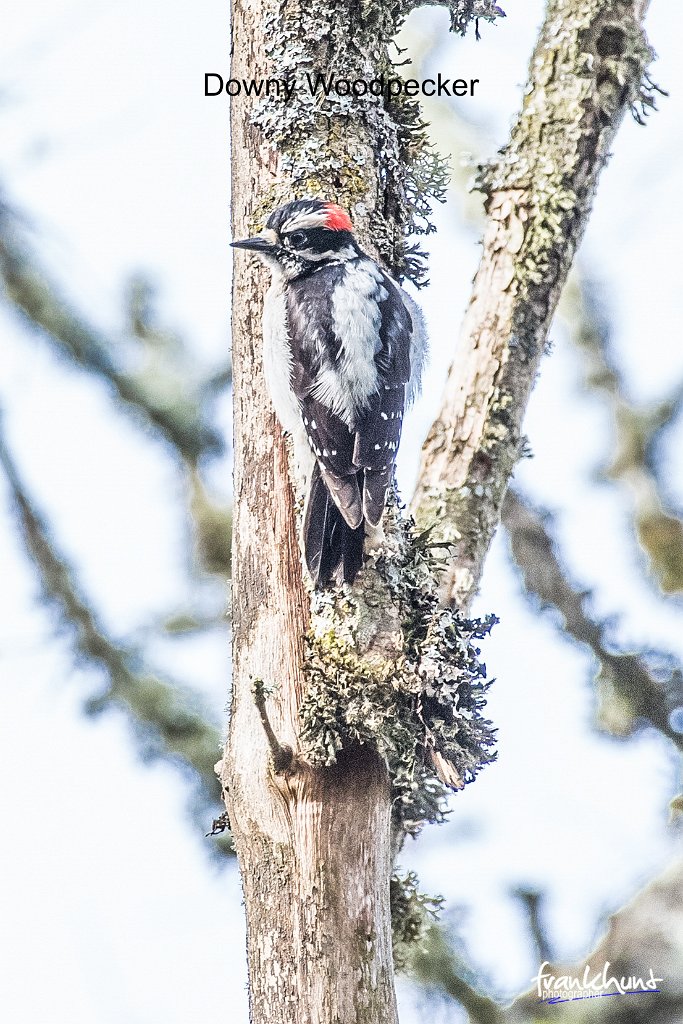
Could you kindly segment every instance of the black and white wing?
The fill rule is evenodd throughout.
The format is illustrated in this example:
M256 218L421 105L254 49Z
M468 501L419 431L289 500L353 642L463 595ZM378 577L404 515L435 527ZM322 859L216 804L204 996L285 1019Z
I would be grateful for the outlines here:
M354 462L353 399L345 372L344 345L345 332L339 320L337 289L343 286L346 270L343 264L333 264L322 268L307 278L291 282L288 289L288 316L291 350L291 386L299 404L302 421L322 478L347 524L354 529L360 527L363 519L362 498L357 466Z
M344 579L354 576L345 563L358 567L358 530L362 541L364 521L374 527L380 523L400 441L407 388L411 378L411 343L415 327L402 291L373 261L366 258L322 267L307 277L290 282L287 291L287 313L291 350L291 385L317 466L310 491L305 528L307 562L314 581L326 575L321 567L330 567L330 544L334 541L337 553L349 548L343 570ZM327 503L322 484L333 501ZM348 529L344 532L337 511Z
M387 489L390 485L401 436L406 400L406 389L411 377L410 342L413 328L412 319L397 285L386 275L382 275L382 297L378 304L380 316L379 347L374 360L377 370L377 390L370 397L356 425L353 462L364 471L363 486L363 509L365 518L371 526L377 526L383 514Z

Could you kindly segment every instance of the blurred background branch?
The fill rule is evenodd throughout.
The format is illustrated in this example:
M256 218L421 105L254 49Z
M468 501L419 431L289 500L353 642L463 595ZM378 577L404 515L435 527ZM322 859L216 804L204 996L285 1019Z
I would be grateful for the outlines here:
M61 626L67 630L79 659L95 667L106 682L99 693L83 702L86 713L93 714L114 708L122 710L133 725L143 755L167 759L196 781L193 804L197 814L220 813L220 787L213 769L221 751L221 730L210 722L210 717L195 694L149 671L139 650L113 639L108 633L89 599L78 586L73 569L57 550L47 525L21 480L2 428L0 416L0 462L10 489L16 517L27 552L35 566L44 598L57 613Z
M508 535L512 555L519 570L527 594L543 608L559 612L563 630L571 639L590 648L599 663L598 681L602 697L602 725L621 736L630 733L642 722L647 722L683 751L683 735L671 726L671 715L683 706L683 673L675 660L660 653L638 654L615 653L613 643L608 638L608 625L591 617L586 610L590 595L572 584L557 552L550 516L536 509L511 488L503 501L502 520ZM665 673L655 673L654 661L666 666Z
M652 881L631 901L606 922L604 937L583 961L573 965L555 964L548 969L557 976L566 975L582 978L587 965L591 977L600 972L605 962L610 965L609 973L619 977L649 977L650 968L663 980L658 994L629 998L603 998L539 1007L538 991L533 990L518 999L505 1013L504 1024L533 1024L542 1019L583 1024L679 1024L683 1017L683 862L678 861L659 877Z
M632 505L635 535L648 558L650 572L662 591L669 594L683 593L683 513L674 504L670 490L663 478L660 449L666 433L678 420L683 406L683 380L674 384L666 397L650 405L639 407L629 399L627 386L615 359L612 342L613 327L605 302L596 283L586 273L573 276L562 300L571 339L581 354L586 387L600 396L611 412L615 436L615 450L609 464L603 471L603 478L620 484L628 491Z
M471 1024L503 1024L504 1018L502 1007L492 998L482 993L476 984L471 967L456 953L452 941L443 925L434 924L428 931L422 943L414 951L410 966L412 977L423 986L435 1001L455 1002L464 1009Z
M18 221L7 205L0 203L0 275L7 302L35 333L39 331L60 354L73 360L80 368L106 382L119 400L118 408L131 412L165 440L188 466L195 467L203 456L220 454L224 447L224 440L209 420L208 401L218 389L230 385L230 370L221 370L207 381L192 384L191 360L179 339L153 326L152 287L140 276L133 277L128 285L127 317L131 334L147 356L138 372L130 372L120 365L124 349L89 325L62 297L58 286L50 280L20 233Z
M481 985L442 924L435 924L430 928L420 948L414 952L411 967L414 979L423 985L433 1003L456 1004L464 1010L470 1024L538 1024L542 1021L579 1024L677 1024L683 1019L683 863L679 861L643 888L623 909L612 915L601 929L604 936L583 960L574 964L560 963L546 955L536 939L540 964L547 962L547 974L583 978L586 967L592 979L609 963L608 973L619 978L635 977L649 978L651 969L664 981L658 994L630 999L595 998L549 1005L540 1002L537 989L532 989L507 1006L481 991ZM531 915L536 913L538 902L534 905Z

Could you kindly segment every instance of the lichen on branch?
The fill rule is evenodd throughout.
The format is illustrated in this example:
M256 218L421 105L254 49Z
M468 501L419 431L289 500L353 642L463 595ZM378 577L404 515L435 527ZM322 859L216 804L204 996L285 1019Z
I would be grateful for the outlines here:
M395 871L390 880L390 900L392 924L392 945L395 968L397 972L403 972L409 969L416 946L424 941L430 928L438 918L444 902L444 898L430 896L420 891L418 877L415 872L409 871L404 876Z
M464 608L476 590L511 472L523 448L521 424L559 297L587 223L600 173L607 160L617 128L627 111L651 106L652 89L647 70L653 56L641 24L645 4L627 0L548 0L545 19L531 61L521 109L508 143L497 158L481 169L477 184L486 197L487 220L481 261L441 410L425 443L413 511L420 527L436 523L440 537L454 538L454 557L444 585L444 599Z
M340 751L356 745L371 745L385 761L392 786L394 823L405 833L415 835L425 823L443 820L447 790L434 769L435 752L449 762L453 788L463 788L493 756L494 730L481 713L487 686L485 669L477 642L488 633L495 619L471 620L439 605L439 556L446 552L431 547L428 534L415 535L412 522L400 517L400 508L395 502L386 512L390 545L374 556L354 586L341 597L329 591L315 594L305 663L308 685L300 710L302 744L306 758L315 766L333 765Z

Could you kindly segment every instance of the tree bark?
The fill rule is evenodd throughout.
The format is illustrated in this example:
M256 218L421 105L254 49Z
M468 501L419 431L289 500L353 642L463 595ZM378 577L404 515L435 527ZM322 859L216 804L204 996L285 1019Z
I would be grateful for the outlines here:
M502 500L521 447L521 424L561 291L588 221L598 181L624 113L638 104L653 105L645 73L652 56L641 26L647 0L549 0L545 18L531 62L522 110L500 158L480 173L479 188L486 193L487 220L482 257L440 411L426 439L412 510L420 526L436 523L434 537L451 543L454 554L444 582L444 599L464 609L477 589L485 556L499 521Z
M389 589L372 567L349 597L312 598L303 580L296 527L297 504L288 469L288 448L270 411L261 367L260 317L265 275L238 254L233 288L234 441L233 695L228 746L221 772L246 896L251 1018L254 1024L396 1024L390 914L392 759L381 757L372 743L345 743L328 765L309 757L301 741L301 703L309 697L310 650L304 640L332 633L327 675L331 684L348 672L351 649L359 691L409 660L399 571ZM444 411L430 433L415 507L422 521L442 513L441 537L457 537L457 560L449 576L450 595L465 601L479 575L518 447L518 430L553 308L583 228L599 171L619 119L637 92L648 53L631 3L553 0L532 66L532 87L503 162L487 173L490 222L465 332L470 351L450 378ZM273 95L256 102L241 91L232 100L232 225L235 238L258 229L266 213L293 196L322 195L349 208L363 246L398 275L418 273L405 238L424 214L425 137L413 104L388 108L382 99L331 96L323 103L306 91L305 73L319 71L364 80L393 73L387 48L403 17L416 5L408 1L388 9L379 0L279 4L275 0L233 0L233 80L299 79L299 87L287 103ZM414 668L407 690L436 664L436 684L448 664L444 636L427 631L427 659ZM492 4L451 1L453 24L493 14ZM600 46L627 40L628 56L600 56ZM468 748L464 763L473 774L483 755ZM317 647L318 676L325 677L325 645ZM629 73L616 91L614 62ZM346 605L354 607L355 624L346 636ZM418 570L412 564L406 588L413 593ZM440 169L433 167L432 194L439 193ZM344 634L343 658L331 622Z

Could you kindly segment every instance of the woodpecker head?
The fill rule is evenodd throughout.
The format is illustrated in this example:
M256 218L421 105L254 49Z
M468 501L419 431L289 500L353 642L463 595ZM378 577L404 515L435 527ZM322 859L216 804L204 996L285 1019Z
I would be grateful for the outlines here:
M233 247L249 250L259 255L272 269L289 280L309 272L326 263L347 261L357 256L360 252L352 233L353 229L349 216L343 209L333 203L315 199L305 199L290 202L274 211L268 218L265 229L260 235L244 240L231 243Z

